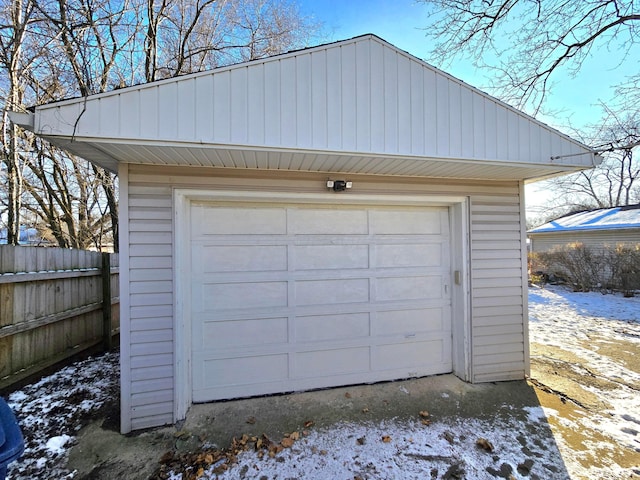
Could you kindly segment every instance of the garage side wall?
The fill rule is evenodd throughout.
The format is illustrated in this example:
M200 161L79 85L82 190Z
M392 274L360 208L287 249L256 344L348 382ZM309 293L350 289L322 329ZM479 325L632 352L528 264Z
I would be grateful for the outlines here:
M527 351L525 326L527 322L526 311L526 292L522 286L527 273L523 268L522 232L520 225L520 196L494 195L472 195L471 200L471 235L472 347L472 378L474 382L483 382L522 379L527 368L528 359L522 354Z
M126 432L174 422L174 290L174 231L173 188L326 193L326 174L296 174L285 172L266 172L174 167L149 167L131 164L122 178L128 178L128 242L129 258L126 290L130 300L122 313L122 322L129 322L121 339L123 352L131 352L122 358L123 399L122 430ZM521 197L518 182L456 182L439 179L424 179L350 176L355 194L432 195L467 196L470 200L470 256L473 266L470 277L471 304L470 336L468 341L471 379L475 382L522 379L526 370L525 326L526 294L523 290L522 246L520 217Z

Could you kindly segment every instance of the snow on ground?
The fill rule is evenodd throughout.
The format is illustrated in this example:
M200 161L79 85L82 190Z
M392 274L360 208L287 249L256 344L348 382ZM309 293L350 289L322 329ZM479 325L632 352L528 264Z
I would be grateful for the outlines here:
M117 353L111 353L78 362L9 395L8 404L14 411L19 421L25 440L25 452L20 461L12 463L9 467L8 479L16 480L36 479L62 479L73 478L74 474L65 468L68 449L74 444L76 434L99 410L118 385L119 370Z
M452 479L465 478L470 479L523 478L566 479L567 475L548 431L541 423L543 414L540 408L532 408L528 415L531 421L528 431L511 416L493 421L460 420L453 423L437 422L425 425L419 420L404 422L391 419L377 423L341 423L329 428L310 431L298 438L298 432L294 433L297 439L270 456L263 450L248 449L236 457L236 463L227 470L224 459L213 463L208 469L199 471L199 478L206 479L316 479ZM168 478L179 480L184 476L174 474Z
M380 423L342 423L326 429L312 428L295 434L294 441L270 455L261 450L249 449L239 454L235 465L226 465L224 457L201 472L204 479L358 478L362 479L425 478L526 478L563 479L572 477L572 469L581 467L569 457L560 457L543 418L561 415L553 409L532 408L517 413L514 407L505 404L505 414L491 421L470 420L449 422L435 421L425 426L420 417L408 423L389 419ZM530 290L530 338L532 342L562 348L588 360L588 368L622 382L616 390L594 391L597 395L604 395L611 409L593 417L584 417L582 426L566 418L567 424L599 429L617 441L640 448L640 401L638 393L624 384L640 384L640 374L600 352L607 343L624 342L637 350L640 343L640 299L594 293L573 293L557 287ZM9 479L62 479L75 477L66 468L67 451L76 441L77 432L89 417L98 415L104 403L118 389L118 354L109 354L77 363L10 395L9 403L20 420L27 444L24 459L10 466ZM612 467L607 471L590 471L591 478L630 478L627 472ZM493 445L493 452L477 445L480 438L488 439ZM527 423L515 420L523 413L530 419ZM171 478L183 478L178 473Z
M529 295L529 321L530 341L534 352L535 344L556 347L569 354L580 358L579 364L574 363L570 366L585 379L580 386L594 395L609 408L590 410L589 414L571 419L561 418L559 422L570 430L579 431L587 429L602 435L613 445L617 444L636 452L640 452L640 371L637 367L640 363L636 359L631 369L628 361L640 355L640 297L625 298L618 294L603 294L598 292L576 293L559 286L549 286L543 289L531 288ZM589 479L589 470L580 464L579 454L565 448L565 461L571 469ZM610 388L598 388L597 383L589 382L591 378L600 378L611 384ZM560 416L556 410L545 408L548 418ZM602 447L598 441L594 439L591 447ZM536 358L531 362L535 366Z

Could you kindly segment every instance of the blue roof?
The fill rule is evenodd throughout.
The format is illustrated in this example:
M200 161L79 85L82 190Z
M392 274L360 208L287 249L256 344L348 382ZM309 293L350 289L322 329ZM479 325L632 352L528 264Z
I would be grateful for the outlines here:
M640 205L632 205L628 206L611 208L575 213L552 221L528 231L528 233L543 233L600 230L633 229L640 229Z

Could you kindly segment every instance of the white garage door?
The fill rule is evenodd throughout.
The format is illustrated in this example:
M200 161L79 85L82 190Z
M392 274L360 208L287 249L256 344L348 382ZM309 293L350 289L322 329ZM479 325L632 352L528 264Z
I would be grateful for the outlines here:
M193 402L403 378L450 372L452 368L451 350L450 251L448 209L444 207L383 207L259 204L193 203L191 207L191 266L192 384Z

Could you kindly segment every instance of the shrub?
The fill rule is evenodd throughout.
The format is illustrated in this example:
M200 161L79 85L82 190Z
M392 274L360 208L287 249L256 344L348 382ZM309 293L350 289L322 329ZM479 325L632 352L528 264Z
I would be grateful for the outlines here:
M618 245L614 249L610 249L610 283L615 289L623 292L624 296L630 297L634 295L634 290L640 289L640 243L634 246Z
M607 246L598 249L590 248L581 243L574 243L546 252L537 252L530 255L529 260L529 271L539 275L543 273L550 277L566 277L576 291L585 292L595 290L615 290L622 291L625 296L633 296L634 290L640 289L640 244L633 246L619 245L615 247Z

